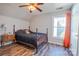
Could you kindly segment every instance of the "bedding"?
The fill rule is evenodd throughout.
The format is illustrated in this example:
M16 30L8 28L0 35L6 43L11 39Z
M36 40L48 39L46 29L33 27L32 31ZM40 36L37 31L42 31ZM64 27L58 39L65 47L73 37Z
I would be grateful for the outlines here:
M16 42L20 42L27 43L32 45L36 48L37 52L43 45L47 43L48 39L47 38L47 34L44 33L32 32L29 31L29 35L25 30L19 30L15 32L15 34Z

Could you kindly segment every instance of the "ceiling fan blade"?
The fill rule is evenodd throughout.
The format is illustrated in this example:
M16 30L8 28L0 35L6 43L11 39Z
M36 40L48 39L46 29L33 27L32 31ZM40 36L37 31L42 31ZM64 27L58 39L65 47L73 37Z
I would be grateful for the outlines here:
M42 12L42 10L36 6L34 6L35 8L41 12Z
M37 5L43 5L45 3L37 3Z
M21 5L18 7L23 7L28 6L30 5Z

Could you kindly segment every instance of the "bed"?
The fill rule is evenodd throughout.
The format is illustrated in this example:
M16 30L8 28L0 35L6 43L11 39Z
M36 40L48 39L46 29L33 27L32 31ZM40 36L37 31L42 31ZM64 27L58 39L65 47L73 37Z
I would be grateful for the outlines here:
M23 44L28 44L30 46L34 46L36 49L36 54L46 43L47 45L48 40L47 33L44 33L34 32L27 30L28 31L24 30L19 30L15 32L15 34L16 42L25 43Z

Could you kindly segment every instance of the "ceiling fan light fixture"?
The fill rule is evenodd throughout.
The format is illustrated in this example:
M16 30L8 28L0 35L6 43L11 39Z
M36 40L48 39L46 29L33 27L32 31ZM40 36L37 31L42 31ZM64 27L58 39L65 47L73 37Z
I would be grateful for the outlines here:
M32 11L37 9L33 6L31 5L27 7L29 8L28 9Z
M41 12L43 11L40 9L40 5L43 5L43 3L30 3L27 5L21 5L18 7L27 7L29 10L31 14L33 12L31 11L37 10Z

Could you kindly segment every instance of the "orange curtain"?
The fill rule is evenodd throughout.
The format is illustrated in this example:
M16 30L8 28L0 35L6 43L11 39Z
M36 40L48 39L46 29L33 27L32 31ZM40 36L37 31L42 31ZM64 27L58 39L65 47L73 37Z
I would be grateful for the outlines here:
M64 46L65 48L69 48L70 46L70 38L71 34L70 36L71 32L71 11L67 11L66 14L66 26L64 39Z

